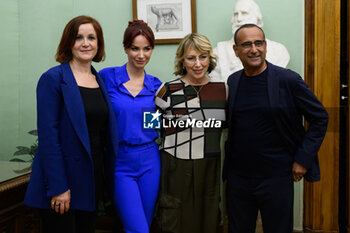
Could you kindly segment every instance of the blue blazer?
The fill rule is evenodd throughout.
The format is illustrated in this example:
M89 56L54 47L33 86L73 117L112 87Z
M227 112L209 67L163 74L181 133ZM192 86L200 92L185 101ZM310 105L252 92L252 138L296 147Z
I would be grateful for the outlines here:
M70 208L75 209L91 211L95 209L95 200L94 171L84 107L79 88L76 82L71 69L69 63L64 63L50 69L41 76L37 86L37 121L39 145L34 159L30 181L27 190L24 203L30 206L40 208L50 208L50 201L52 196L63 193L69 189L71 190L71 197ZM107 154L111 165L115 160L118 142L117 138L117 127L113 109L111 104L104 84L98 73L91 67L105 99L109 110L108 137L106 144Z
M304 177L308 181L320 181L320 171L317 153L321 145L327 129L328 119L328 113L317 98L298 74L290 70L279 67L267 62L268 68L267 84L268 88L268 98L273 118L279 131L281 137L293 156L295 161L304 166L308 170ZM228 139L225 145L226 153L223 172L223 178L227 179L231 153L230 145L232 145L231 139L232 126L232 111L234 107L237 90L243 71L243 69L229 76L227 83L229 87L228 110L228 123L229 130ZM309 124L306 132L303 123L303 116Z

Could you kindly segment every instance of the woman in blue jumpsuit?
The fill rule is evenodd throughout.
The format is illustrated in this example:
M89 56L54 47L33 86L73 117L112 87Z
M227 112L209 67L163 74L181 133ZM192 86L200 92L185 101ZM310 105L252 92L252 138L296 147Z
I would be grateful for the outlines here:
M155 107L154 100L155 92L162 83L159 79L146 73L144 69L150 58L154 47L154 34L147 24L141 20L135 20L130 22L124 33L123 47L128 57L128 61L124 66L106 68L100 71L100 73L104 80L114 109L118 125L119 141L119 146L116 164L115 163L114 198L115 205L126 233L133 232L144 233L148 233L152 221L159 188L160 172L160 158L158 145L154 142L158 135L155 129L143 129L143 112L154 111Z

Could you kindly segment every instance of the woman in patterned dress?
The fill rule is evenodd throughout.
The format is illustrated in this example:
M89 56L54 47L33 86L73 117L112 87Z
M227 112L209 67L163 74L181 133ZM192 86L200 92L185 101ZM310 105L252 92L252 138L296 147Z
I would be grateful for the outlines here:
M163 84L158 90L156 97L156 104L163 112L163 126L161 132L162 139L161 156L162 163L161 180L161 186L159 199L158 218L162 232L190 233L216 233L220 222L219 202L220 198L220 142L222 130L225 123L226 89L225 83L212 81L208 75L216 67L216 57L213 53L210 42L205 36L194 33L186 36L180 43L176 53L174 74L181 77Z

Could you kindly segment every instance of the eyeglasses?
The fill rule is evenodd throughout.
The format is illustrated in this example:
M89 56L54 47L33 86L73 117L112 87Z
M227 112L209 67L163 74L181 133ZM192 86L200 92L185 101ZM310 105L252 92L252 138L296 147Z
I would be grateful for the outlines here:
M199 61L199 62L203 64L204 63L208 61L209 55L205 54L201 54L203 55L199 55L198 57L194 56L189 56L184 59L187 62L191 64L195 64L198 59Z
M257 40L253 42L246 42L239 44L236 45L239 46L240 46L245 49L251 49L253 44L256 46L254 47L260 48L264 46L265 42L265 40Z

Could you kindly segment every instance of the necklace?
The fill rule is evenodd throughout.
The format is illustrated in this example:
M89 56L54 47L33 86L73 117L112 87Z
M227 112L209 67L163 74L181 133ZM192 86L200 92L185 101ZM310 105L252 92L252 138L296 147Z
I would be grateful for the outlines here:
M200 92L204 85L201 86L198 91L195 89L197 88L195 88L191 85L190 85L195 92L196 92L197 98L197 103L201 102L200 101Z

